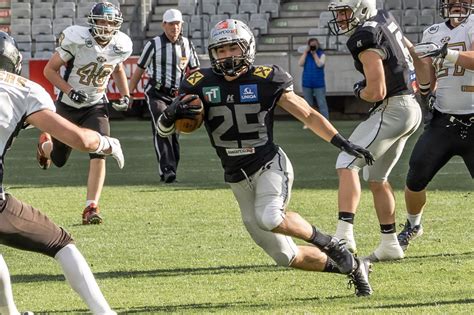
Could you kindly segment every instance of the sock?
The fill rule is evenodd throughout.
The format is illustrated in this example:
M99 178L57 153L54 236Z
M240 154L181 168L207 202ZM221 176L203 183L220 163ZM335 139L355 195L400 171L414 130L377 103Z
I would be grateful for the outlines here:
M421 224L421 220L422 214L420 211L420 213L415 215L407 214L407 218L412 228L413 227Z
M334 261L328 257L327 256L327 260L325 266L323 270L323 272L336 273L341 273L339 269Z
M96 200L86 200L86 207L89 207L91 204L95 204L97 207L98 203Z
M9 271L7 266L4 260L2 255L0 255L0 314L19 314L18 310L14 302Z
M351 224L354 224L354 220L355 214L353 213L348 212L344 212L340 211L338 215L338 220L345 222L347 222Z
M354 240L353 224L350 223L342 220L338 220L336 231L334 236L340 240L342 239L349 240Z
M396 228L395 223L391 223L393 224L380 224L380 230L382 234L391 234L396 232Z
M55 258L61 266L64 274L69 284L79 295L85 303L86 303L93 314L113 314L117 315L109 306L96 282L87 262L74 244L69 244L63 248L56 254Z
M319 248L323 248L331 242L332 237L317 230L315 226L312 226L313 230L313 232L311 237L308 242L318 247Z
M391 233L382 233L381 236L381 245L398 245L398 241L397 236L395 232Z

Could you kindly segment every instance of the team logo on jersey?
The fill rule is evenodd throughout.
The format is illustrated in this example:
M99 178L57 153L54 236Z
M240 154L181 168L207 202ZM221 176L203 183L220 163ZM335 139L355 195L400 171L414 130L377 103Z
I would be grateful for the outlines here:
M432 34L436 33L439 29L439 25L435 25L431 27L428 29L428 31L431 35Z
M240 102L244 103L249 102L253 102L258 101L258 91L257 86L256 84L252 84L250 85L241 85L240 88Z
M447 37L443 37L440 41L441 44L444 44L449 42L450 40L450 36L445 36Z
M125 53L122 46L118 45L114 45L113 48L114 53L119 54L123 54Z
M192 86L196 85L204 76L198 71L197 71L192 74L186 79Z
M202 91L206 101L212 103L220 103L221 101L220 87L218 86L214 86L212 87L203 87Z
M256 68L253 74L257 76L265 79L269 76L272 71L272 68L270 67L264 66L260 66Z
M92 39L88 38L86 40L85 38L85 43L86 47L90 48L94 46L93 45Z
M99 56L95 59L100 63L105 63L107 61L106 58L102 57L104 56Z

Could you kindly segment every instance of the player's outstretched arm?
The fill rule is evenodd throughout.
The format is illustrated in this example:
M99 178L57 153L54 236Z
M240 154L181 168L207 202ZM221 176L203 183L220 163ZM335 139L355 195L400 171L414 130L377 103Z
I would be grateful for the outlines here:
M123 154L119 140L111 137L101 135L95 131L88 129L79 127L57 114L49 110L40 110L27 117L27 122L41 130L50 134L55 138L64 143L77 150L87 152L106 155L111 155L117 161L119 168L123 168L124 164L124 159Z
M60 57L59 53L55 52L51 58L46 65L43 71L45 77L56 87L64 93L67 94L73 89L71 85L64 80L61 76L59 71L62 65L63 66L65 62Z
M305 100L291 91L282 94L277 104L303 123L321 138L342 150L354 156L365 159L367 164L369 165L373 164L374 159L371 153L367 150L349 141L340 135L337 130L327 119L312 108L309 105Z

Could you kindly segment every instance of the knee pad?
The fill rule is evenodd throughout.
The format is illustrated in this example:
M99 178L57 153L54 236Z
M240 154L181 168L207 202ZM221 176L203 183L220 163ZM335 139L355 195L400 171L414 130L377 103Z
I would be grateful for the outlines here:
M282 202L274 202L275 203L265 205L262 209L256 208L256 218L258 226L262 229L266 231L270 231L274 229L280 225L283 220L285 216L284 212L282 208Z
M418 173L414 172L410 167L406 180L406 184L407 188L414 192L418 192L421 191L426 188L430 180L431 179L424 175L426 174L420 173Z
M289 267L293 261L296 256L296 254L295 253L279 252L275 252L277 253L269 253L269 254L278 266L280 266Z
M90 159L105 159L105 155L91 154L93 153L89 154Z

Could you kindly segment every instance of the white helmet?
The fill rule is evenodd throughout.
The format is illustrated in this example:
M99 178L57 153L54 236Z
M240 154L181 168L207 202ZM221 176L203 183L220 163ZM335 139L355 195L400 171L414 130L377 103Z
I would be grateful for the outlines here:
M438 3L438 7L439 15L444 19L455 18L453 19L463 20L467 18L471 14L474 7L471 0L461 0L458 2L454 3L447 0L440 0ZM452 9L455 9L454 12L452 12Z
M212 69L216 74L231 76L237 76L252 65L255 59L256 48L254 35L246 24L239 20L232 19L228 19L220 22L215 25L210 32L208 51ZM217 58L217 48L230 44L237 44L242 51L242 55L225 58Z
M104 41L110 41L113 36L118 32L123 22L122 12L110 2L97 2L92 8L88 16L88 25L92 28L93 36L98 39ZM112 22L113 24L109 26L103 26L96 23L100 20L104 20L108 22Z
M329 4L328 8L333 14L333 19L328 22L328 25L331 31L335 35L345 35L350 36L360 24L364 23L368 19L376 15L377 13L376 4L376 0L334 0ZM351 12L346 12L346 15L345 19L338 19L338 11L347 10L350 8Z

